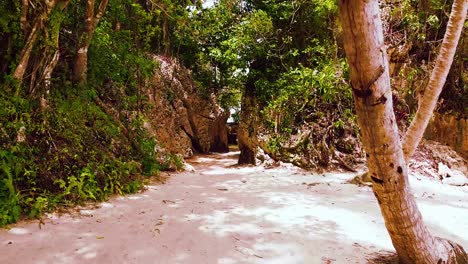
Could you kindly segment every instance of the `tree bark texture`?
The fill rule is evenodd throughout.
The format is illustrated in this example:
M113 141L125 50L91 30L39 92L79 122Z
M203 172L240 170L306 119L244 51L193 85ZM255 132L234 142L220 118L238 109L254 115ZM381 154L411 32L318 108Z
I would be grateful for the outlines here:
M417 206L408 182L408 173L392 105L392 94L390 86L389 67L383 38L382 25L379 13L379 5L377 0L341 0L339 8L343 28L346 56L350 67L351 79L355 105L363 144L366 150L369 173L373 183L373 190L381 209L389 235L402 263L456 263L456 257L467 258L462 248L454 243L432 236L423 222L422 216Z
M98 11L96 15L94 15L94 10L95 0L87 0L86 9L86 14L84 27L84 31L80 37L78 47L77 53L74 65L74 79L77 83L81 84L85 84L87 81L88 57L88 50L91 43L92 38L95 31L96 27L104 13L108 3L108 0L102 0L99 6Z
M247 88L242 97L240 119L238 131L238 145L240 150L240 154L238 164L256 164L257 144L256 114L255 109L255 99L252 90L253 89L251 81L247 81Z
M210 128L209 129L211 136L210 152L226 153L229 152L228 142L227 135L228 134L226 122L230 115L229 111L227 111L217 120L213 120L213 123L210 124Z
M438 57L437 57L435 66L431 74L429 82L424 92L422 99L419 103L419 107L414 119L407 131L403 141L403 151L407 162L414 152L423 136L436 105L437 101L445 83L448 74L454 57L464 24L466 17L468 4L468 0L455 0L453 3L451 12L447 27Z
M28 10L29 0L22 0L21 14L20 21L21 29L23 33L23 36L26 36L27 32L27 18Z
M41 22L37 21L34 25L28 37L25 45L22 51L21 50L20 58L19 62L13 74L13 78L17 80L20 86L21 85L23 78L24 74L29 63L29 59L31 55L32 50L36 41L38 33L38 28Z
M50 15L52 11L59 2L68 2L68 0L46 0L44 5L37 9L38 14L31 20L33 23L31 29L27 35L28 27L27 23L28 21L27 17L28 11L28 2L22 0L22 13L20 19L21 27L23 31L26 42L20 54L20 58L18 64L13 73L13 78L21 85L22 81L30 60L31 54L39 34L44 28L44 26Z

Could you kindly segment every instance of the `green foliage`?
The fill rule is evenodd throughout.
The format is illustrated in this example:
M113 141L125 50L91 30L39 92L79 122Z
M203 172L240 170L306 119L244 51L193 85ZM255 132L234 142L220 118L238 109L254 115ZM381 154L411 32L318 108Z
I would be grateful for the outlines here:
M281 141L280 137L276 136L272 136L267 143L267 147L273 154L277 154L281 148Z
M48 198L40 196L35 198L27 198L25 201L26 204L29 204L30 208L29 215L27 215L31 218L36 218L41 216L47 210L49 202Z
M394 68L399 71L399 76L395 78L396 82L394 92L407 103L410 109L408 122L417 109L418 92L425 86L434 62L439 51L448 21L453 1L434 0L424 1L405 0L398 4L399 8L395 8L390 2L383 5L389 5L384 13L384 28L388 28L385 37L391 52L389 57L398 65L404 66ZM441 103L438 109L439 112L450 112L465 113L466 97L466 81L463 77L466 73L466 67L451 67L445 86L441 94ZM453 65L462 65L466 52L461 49L457 49ZM463 38L459 45L463 47ZM403 86L401 80L406 80Z
M443 38L443 30L448 20L448 15L450 12L451 2L441 0L423 1L404 0L399 4L400 8L391 8L388 18L392 32L402 32L405 37L401 40L393 40L393 38L398 38L399 34L388 36L391 41L411 42L414 52L421 60L423 55L427 58L431 49L430 45L437 45L438 39Z
M132 90L135 95L142 81L151 75L155 66L155 62L144 54L134 41L134 33L129 30L124 30L114 31L111 24L105 20L101 22L95 32L92 46L89 52L90 61L92 61L89 70L89 84L96 87L101 87L107 82L111 80L113 86L125 85L127 91ZM103 93L109 91L101 91Z
M96 175L88 168L84 168L78 175L78 177L73 176L69 176L66 181L59 179L54 182L58 184L60 189L62 189L60 196L65 197L72 197L69 199L78 201L83 200L89 200L87 199L97 200L96 196L99 197L102 192L97 186Z
M20 21L21 7L20 9L21 1L0 1L0 10L2 10L2 14L0 17L0 69L6 73L9 73L16 64L15 59L17 55L15 51L20 48L24 45L24 41L22 35L20 27ZM4 76L1 76L0 80L5 79L8 75Z
M173 169L174 170L179 170L183 169L184 166L183 159L182 157L174 154L170 154L165 156L165 163L163 163L162 168L162 169L167 170Z
M155 157L156 159L155 147L157 142L153 139L142 138L140 144L141 145L142 159L143 171L145 175L153 175L157 173L158 173L161 168L160 164L156 162Z
M21 96L12 96L4 92L0 93L1 104L5 106L0 109L0 226L15 222L22 215L34 218L58 206L71 205L88 201L102 201L115 193L122 194L135 192L143 188L143 179L140 175L153 175L166 166L157 162L155 158L155 142L141 129L143 120L137 119L127 129L132 132L131 136L135 137L136 146L132 146L127 137L123 136L120 125L92 101L96 96L93 90L79 90L72 86L62 88L62 91L55 90L51 95L48 108L36 111L32 109L38 104ZM166 157L172 162L182 162L171 156ZM25 142L17 142L21 134Z
M50 15L48 20L47 21L48 25L46 26L47 34L45 34L46 38L44 42L45 42L45 45L55 48L58 48L58 44L60 44L56 41L59 37L59 34L61 26L62 23L65 18L66 14L65 13L58 10L59 9L54 9Z
M21 208L19 204L20 196L14 185L14 179L16 171L15 167L14 158L8 151L2 150L0 153L0 226L12 223L18 220L21 212Z
M281 131L286 132L287 128L299 117L304 121L306 111L310 116L313 112L336 111L336 106L341 106L341 109L349 110L352 105L352 95L350 90L344 81L337 76L337 71L346 71L346 65L342 62L340 66L334 65L332 61L327 64L323 62L321 67L312 68L301 66L297 68L292 68L288 71L282 74L273 85L265 84L266 88L273 87L272 91L268 92L271 98L262 99L269 102L262 112L266 120L275 123L277 115L281 115L282 122L279 125ZM337 126L340 126L341 122L337 122ZM270 113L279 113L273 115Z
M0 18L0 69L5 73L0 81L2 88L0 92L0 166L0 226L16 221L20 215L36 217L59 206L107 199L110 194L135 192L141 189L144 181L142 175L153 175L164 169L180 168L183 161L177 156L155 153L157 142L144 131L142 114L148 107L147 100L143 93L143 85L152 75L156 65L150 54L164 51L169 56L191 41L185 42L190 11L185 7L193 5L193 1L175 2L166 0L155 3L126 0L111 0L92 37L88 53L87 85L75 85L71 79L79 38L83 36L86 1L71 0L66 8L60 4L48 14L38 28L37 40L31 54L30 63L21 84L10 75L15 68L26 40L25 36L46 8L40 1L28 10L25 31L20 27L21 2L8 0L0 2L0 9L6 13ZM60 52L59 60L53 72L50 86L45 87L43 72L49 65L53 54L58 47ZM104 102L104 110L98 101Z

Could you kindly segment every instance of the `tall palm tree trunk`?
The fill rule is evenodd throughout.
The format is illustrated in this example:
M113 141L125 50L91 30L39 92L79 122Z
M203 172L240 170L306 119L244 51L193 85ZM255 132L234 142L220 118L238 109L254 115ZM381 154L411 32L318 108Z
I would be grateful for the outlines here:
M408 174L401 143L393 110L388 61L384 43L378 1L374 0L340 0L340 12L344 35L346 56L350 67L355 106L361 131L361 136L367 155L369 173L373 183L373 190L381 209L385 224L398 255L402 263L456 263L458 257L462 261L468 260L467 256L462 247L452 242L432 236L423 221L408 183Z

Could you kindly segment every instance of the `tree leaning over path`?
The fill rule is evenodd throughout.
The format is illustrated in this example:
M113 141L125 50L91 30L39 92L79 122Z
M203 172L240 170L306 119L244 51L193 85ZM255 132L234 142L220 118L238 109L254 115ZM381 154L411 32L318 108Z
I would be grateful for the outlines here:
M424 92L423 98L419 104L419 108L415 116L414 120L409 127L403 140L403 150L406 163L415 151L422 137L436 106L438 98L441 92L452 64L453 60L463 27L467 12L468 4L468 0L454 0L449 20L447 26L442 45L438 55L434 69L432 71L429 82Z
M426 227L409 186L407 167L393 110L387 54L385 48L379 9L378 0L340 0L340 14L343 27L345 50L351 73L351 82L358 121L361 131L361 137L365 148L370 176L373 183L373 190L381 209L389 235L402 263L468 263L468 256L461 246L453 242L433 236ZM454 9L463 7L466 3L459 5L454 5Z

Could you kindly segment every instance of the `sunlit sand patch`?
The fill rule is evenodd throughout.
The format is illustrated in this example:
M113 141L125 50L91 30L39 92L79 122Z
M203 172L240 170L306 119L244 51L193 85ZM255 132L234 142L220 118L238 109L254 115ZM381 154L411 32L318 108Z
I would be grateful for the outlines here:
M206 188L204 186L196 185L186 185L185 187L188 189L199 189Z
M236 260L231 258L225 257L218 259L217 263L220 264L236 264L239 262Z
M93 216L93 215L95 212L95 210L82 209L81 211L80 209L80 214L84 216Z
M209 197L208 200L208 202L215 203L219 203L226 202L227 200L227 198L223 197Z
M147 187L146 188L151 191L155 191L159 190L158 186L151 185L147 185Z
M106 208L112 208L115 206L112 204L107 202L103 202L99 205L101 205L101 207Z
M145 198L142 196L130 196L129 195L128 200L139 200Z
M191 221L198 220L202 219L202 216L198 214L196 214L190 213L192 214L188 214L184 216L184 219L187 221Z
M22 228L14 227L7 231L9 232L9 233L17 235L24 235L29 233L28 229Z
M218 236L223 237L229 234L235 233L237 234L241 233L242 234L257 234L261 233L263 229L259 226L255 224L251 223L235 223L231 224L225 223L220 223L216 224L212 222L208 224L200 226L199 230L207 232L211 232L217 235Z
M240 167L242 168L230 167L226 168L226 167L221 166L212 169L208 171L202 172L202 174L207 175L223 175L230 174L243 175L247 175L260 172L264 169L260 167Z
M273 205L253 208L247 208L242 206L238 206L224 211L217 210L213 214L207 215L191 216L202 221L202 225L198 228L202 231L213 233L219 236L225 236L232 233L251 234L256 234L268 232L273 232L276 230L292 230L299 236L307 235L311 239L317 239L325 237L328 235L334 235L343 240L350 241L358 241L385 249L392 249L392 245L386 233L382 220L370 222L369 217L361 212L354 212L350 210L341 208L336 208L317 204L317 200L309 195L303 195L295 193L286 194L276 193L272 193L265 196L270 199L266 204ZM329 229L322 233L323 223L333 223L328 225ZM266 227L260 226L262 222L275 227L274 229Z
M94 250L94 245L86 245L88 246L84 246L75 251L76 254L82 255Z
M416 178L418 177L409 177L410 184L418 195L424 192L428 193L432 193L439 196L446 195L455 197L464 198L468 196L468 186L455 187L445 184L440 183L442 182L435 182L434 180L428 179L424 177Z
M266 176L254 176L246 180L239 179L231 180L226 181L213 184L213 187L217 188L226 189L232 192L241 193L248 193L261 191L272 186L279 188L294 185L299 185L300 181L293 179L284 180L275 178L270 178Z
M91 259L96 258L97 254L97 252L89 252L85 254L84 253L83 258L90 260L88 259Z
M54 261L55 259L54 263L72 263L73 258L72 257L67 255L64 253L58 253L54 255Z
M178 261L175 263L189 263L189 260L188 260L190 256L189 254L182 252L183 253L178 253L176 257L175 256L175 261Z
M207 157L198 157L195 161L195 162L202 163L206 163L213 162L215 159Z
M96 234L92 232L87 232L79 234L79 238L80 237L84 238L82 237L91 238L89 237L95 238L96 236Z
M424 201L418 202L418 206L424 218L424 220L430 227L431 225L440 229L444 230L444 233L447 232L468 242L468 211L466 207L462 208L448 205L434 204ZM464 230L461 232L459 231Z
M257 243L253 246L253 250L257 256L261 257L261 259L257 260L256 263L281 264L285 263L292 264L313 263L317 262L305 262L304 255L304 249L297 244L289 243Z
M146 253L144 249L137 249L131 252L131 254L132 256L137 257L144 256Z

